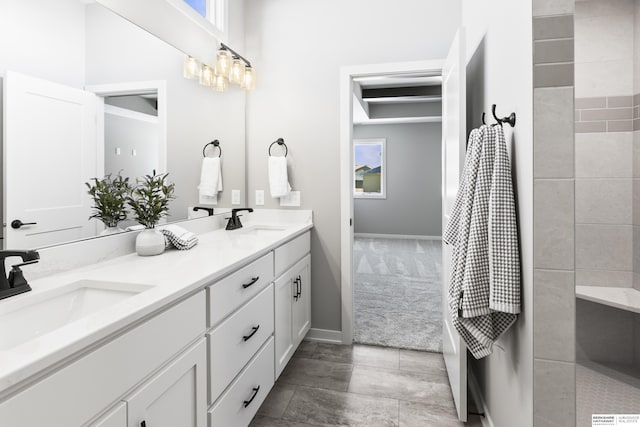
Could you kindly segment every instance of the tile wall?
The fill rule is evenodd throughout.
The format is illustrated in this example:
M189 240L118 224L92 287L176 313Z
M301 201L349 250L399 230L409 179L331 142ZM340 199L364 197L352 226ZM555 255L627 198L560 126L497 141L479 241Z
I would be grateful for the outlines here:
M534 427L558 426L575 426L575 222L574 213L576 201L574 166L574 0L533 0L534 86L534 309Z
M576 285L631 287L634 283L634 264L633 260L634 232L633 203L634 195L634 129L640 129L640 96L634 96L634 69L636 0L591 0L575 2L575 39L576 83L575 117L576 231Z

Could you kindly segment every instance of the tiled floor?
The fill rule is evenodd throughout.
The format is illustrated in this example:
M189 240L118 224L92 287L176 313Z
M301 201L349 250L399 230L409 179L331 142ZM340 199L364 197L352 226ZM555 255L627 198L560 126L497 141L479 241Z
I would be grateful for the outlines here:
M344 346L304 341L287 366L251 424L252 427L358 426L365 427L390 426L413 427L439 427L464 426L457 419L443 361L441 354L362 345ZM479 419L473 415L466 425L472 427L482 426Z
M640 413L640 395L639 380L613 371L603 366L595 364L576 364L576 371L577 427L591 427L591 414L635 414Z

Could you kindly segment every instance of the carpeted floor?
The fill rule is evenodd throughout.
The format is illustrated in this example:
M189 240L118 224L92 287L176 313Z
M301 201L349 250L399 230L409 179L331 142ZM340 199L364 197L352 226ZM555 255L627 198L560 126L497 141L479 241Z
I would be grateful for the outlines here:
M357 238L354 242L354 274L355 278L354 301L355 316L354 341L359 343L438 352L442 351L441 290L441 241L367 238Z

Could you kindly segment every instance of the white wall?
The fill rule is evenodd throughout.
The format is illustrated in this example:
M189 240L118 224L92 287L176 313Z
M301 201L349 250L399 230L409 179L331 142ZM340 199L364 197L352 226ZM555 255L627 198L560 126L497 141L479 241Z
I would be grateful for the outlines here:
M267 150L269 143L282 136L289 147L291 185L302 192L302 208L313 210L315 227L312 236L312 327L331 330L341 330L340 264L339 143L339 72L340 66L444 58L460 20L460 1L414 0L387 1L383 0L318 1L306 0L246 0L246 53L257 68L257 89L247 97L247 165L249 204L254 207L254 190L267 189ZM265 208L278 207L277 202L267 197Z
M510 426L528 427L533 423L533 192L532 33L532 5L530 1L494 0L464 0L462 17L467 33L467 91L468 130L480 124L482 111L486 111L491 118L491 104L496 103L498 115L504 116L515 110L517 114L517 125L513 130L505 125L514 176L514 183L517 196L523 283L522 290L523 310L516 323L498 343L505 351L495 348L494 354L479 361L472 360L470 367L478 382L495 427Z
M441 164L441 122L435 123L368 125L355 125L353 131L354 139L386 138L386 180L387 190L385 199L376 199L354 198L354 233L391 234L425 236L441 236L441 211L442 207Z
M10 70L49 80L81 89L84 84L85 47L84 42L84 3L79 0L67 0L45 1L3 0L0 4L0 73Z

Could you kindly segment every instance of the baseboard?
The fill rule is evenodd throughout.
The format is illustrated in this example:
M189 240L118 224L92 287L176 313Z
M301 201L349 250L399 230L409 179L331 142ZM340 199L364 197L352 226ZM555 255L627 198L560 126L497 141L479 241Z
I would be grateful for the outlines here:
M340 331L311 328L306 335L305 339L309 341L313 341L329 343L338 344L342 344L342 332Z
M480 417L481 421L483 427L495 427L490 414L480 390L478 383L471 369L468 369L467 374L468 384L469 390L473 397L473 400L478 407L478 409L485 415Z
M423 240L442 240L442 236L411 235L389 234L362 233L354 233L354 237L369 238L377 238L400 239Z

